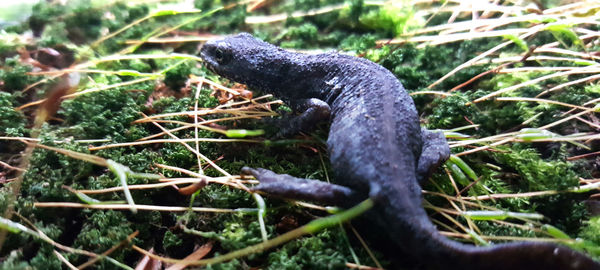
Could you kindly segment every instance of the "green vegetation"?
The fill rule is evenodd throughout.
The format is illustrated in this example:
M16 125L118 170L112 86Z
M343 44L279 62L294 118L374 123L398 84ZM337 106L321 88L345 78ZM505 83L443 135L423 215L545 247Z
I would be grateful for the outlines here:
M195 57L207 34L228 34L245 31L282 47L318 51L339 50L375 61L395 74L414 97L424 127L445 130L456 158L435 172L426 187L426 207L440 230L463 236L474 244L533 238L557 239L598 259L600 255L600 223L597 206L598 149L596 109L600 93L596 66L598 45L585 37L586 29L597 31L597 11L581 6L566 12L551 13L562 1L539 1L550 15L539 15L531 10L518 12L538 17L520 21L517 12L507 14L514 22L495 25L502 15L493 9L478 12L478 21L468 12L452 12L460 6L445 1L408 5L406 1L302 0L240 4L229 0L195 0L195 10L173 3L71 0L67 5L45 1L35 4L27 21L0 28L0 171L0 210L15 209L10 215L4 214L0 227L11 230L0 250L1 269L60 269L66 266L55 254L57 250L75 267L91 259L84 251L100 254L115 249L93 265L100 270L134 267L143 256L132 245L165 257L183 259L197 247L215 241L205 260L262 243L264 234L271 240L329 214L327 209L264 196L267 211L262 222L257 216L257 200L245 189L255 182L237 177L243 166L262 167L294 176L332 181L326 151L327 125L289 140L265 141L277 128L259 119L290 110L275 97L263 97L256 91L250 103L243 96L245 89L211 73ZM369 242L364 247L347 224L319 231L264 251L206 267L212 269L266 268L271 269L341 269L353 265L386 266L380 247ZM24 138L48 146L101 157L139 173L159 174L167 180L180 181L176 189L151 178L127 178L134 204L150 208L132 213L125 201L120 180L106 167L47 149L36 148L23 164ZM82 76L75 95L51 99L65 82L56 67L66 67ZM46 98L59 107L43 125L35 128L33 119L51 105L34 103ZM87 193L94 203L87 205L65 186ZM17 182L22 164L28 165L21 184ZM130 243L119 244L135 231L139 232ZM359 234L369 241L369 231L359 229ZM13 202L11 192L17 187L21 190ZM521 29L538 29L527 37ZM593 191L576 192L584 184ZM76 250L60 249L56 242ZM82 204L72 209L63 203ZM506 46L491 52L506 41Z

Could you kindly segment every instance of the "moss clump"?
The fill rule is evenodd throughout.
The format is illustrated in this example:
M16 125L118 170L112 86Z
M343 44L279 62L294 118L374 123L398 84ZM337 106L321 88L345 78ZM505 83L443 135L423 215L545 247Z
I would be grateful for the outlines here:
M600 216L596 216L591 218L585 223L585 227L583 227L579 235L582 238L592 242L597 245L600 246L600 236L598 233L600 230Z
M14 57L5 59L2 66L3 67L0 71L0 90L11 93L22 90L28 85L35 82L35 77L25 74L31 71L31 66L21 64L18 56Z
M247 268L248 266L240 260L236 259L226 262L213 265L211 265L206 266L206 270L234 270ZM215 257L219 255L219 253L215 253Z
M249 194L240 190L225 186L206 186L198 195L195 202L198 206L207 205L211 205L218 208L241 208L249 206L254 204L254 202Z
M193 237L187 236L189 235L179 234L174 233L171 231L166 231L162 240L162 246L165 251L170 257L179 258L183 258L193 252Z
M366 13L360 16L359 21L368 28L376 31L380 31L389 36L394 37L413 29L420 27L424 24L423 20L415 16L415 11L412 5L404 4L406 5L385 5L378 9L373 9Z
M237 31L245 27L245 19L248 14L245 5L238 5L226 10L219 15L221 16L212 16L184 27L184 29L192 30L203 29L203 30L215 33L229 33ZM194 6L199 9L207 11L234 3L232 0L194 0Z
M492 154L498 165L507 170L513 169L519 176L520 181L515 181L515 184L522 190L564 190L578 185L578 179L577 175L572 169L572 164L563 161L555 160L548 161L541 158L538 152L534 149L525 147L516 143L507 153L496 152Z
M36 36L41 36L40 45L45 46L52 47L56 45L72 43L79 44L86 44L95 40L100 37L103 30L115 31L136 19L148 14L149 6L143 4L130 7L121 2L117 2L111 5L104 5L88 1L76 0L72 0L64 5L53 2L41 2L33 6L33 11L32 15L29 19L29 24ZM124 33L130 38L135 37L130 35L131 31ZM137 35L138 38L143 35Z
M71 196L68 191L62 188L63 184L69 186L86 178L89 173L91 173L96 166L90 163L80 160L71 158L53 151L41 149L36 149L33 154L30 163L30 167L25 174L22 186L23 193L20 199L27 201L60 201ZM89 153L86 146L74 143L68 144L67 143L58 145L54 143L56 137L49 137L42 137L42 143L48 145L68 150L85 153ZM37 208L36 215L48 218L52 217L52 210ZM60 219L60 215L51 219L57 218ZM45 213L49 213L48 217Z
M110 210L106 211L93 211L84 210L82 214L86 216L85 222L75 240L72 246L98 253L101 253L116 245L127 238L127 236L135 231L135 226L129 219L124 212L114 211ZM134 251L126 249L119 249L110 255L113 258L121 262L131 260L126 257L135 254ZM105 261L103 261L97 266L101 269L110 269L115 266Z
M59 115L64 116L66 128L62 130L62 136L73 136L78 139L92 139L111 138L117 142L133 141L149 134L139 126L132 125L131 122L140 118L139 112L143 110L143 106L149 94L154 88L154 83L141 83L134 86L137 91L130 91L130 88L125 88L106 90L91 94L81 96L73 100L64 101Z
M318 37L318 28L314 24L310 23L305 23L298 26L290 26L287 31L280 37L285 40L280 43L280 46L286 48L300 48L308 42L315 41Z
M403 84L410 91L425 88L464 62L474 57L476 53L491 46L494 42L476 40L462 42L458 44L449 44L445 46L429 46L423 49L418 49L412 44L390 50L390 54L382 58L379 63L394 73ZM479 65L464 69L435 87L435 89L447 90L470 79L476 75L488 69L488 65Z
M220 234L220 239L221 247L226 250L232 251L244 248L248 246L254 245L262 242L259 225L257 221L253 221L248 224L235 222L226 223L223 230ZM251 255L250 258L255 257L254 255Z
M178 90L184 86L191 72L193 65L192 61L186 61L179 64L178 63L175 67L168 70L165 75L164 83L169 87L174 90Z
M62 262L58 259L54 253L54 247L50 244L34 241L30 235L18 237L9 233L5 248L14 250L2 264L0 264L0 269L12 270L13 269L53 269L60 270L62 266ZM46 225L38 221L35 225L38 229L52 239L58 239L60 235L64 232L64 224L58 223L50 224Z
M0 136L16 136L14 137L24 136L26 130L25 125L26 123L24 115L20 112L14 109L15 100L14 96L9 93L4 92L0 92Z
M268 257L269 267L266 269L346 269L346 261L352 260L343 249L348 245L343 241L344 237L341 230L325 230L313 236L302 238L284 245L277 251L270 253Z
M23 261L23 256L22 252L17 251L13 251L9 255L5 257L5 259L1 265L0 263L0 269L3 270L27 270L31 269L31 266L25 261Z

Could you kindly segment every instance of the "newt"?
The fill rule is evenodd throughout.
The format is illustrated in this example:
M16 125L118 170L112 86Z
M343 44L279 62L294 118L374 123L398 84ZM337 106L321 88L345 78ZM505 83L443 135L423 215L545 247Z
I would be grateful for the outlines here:
M413 101L398 79L384 67L365 59L336 53L306 54L288 51L257 39L246 32L205 43L201 49L200 56L210 70L229 79L272 94L284 100L298 115L289 117L281 127L276 136L288 136L310 128L320 121L330 121L330 127L327 143L335 184L276 173L264 168L243 168L242 173L252 175L261 182L251 190L260 191L275 196L346 206L351 206L367 198L372 198L376 205L364 214L368 220L377 230L375 234L383 235L394 246L417 261L420 269L544 269L579 270L600 269L600 264L583 254L562 245L540 242L521 242L498 244L487 247L479 247L454 241L441 235L429 219L422 206L421 183L427 179L432 171L449 157L450 150L444 135L420 127L418 114Z

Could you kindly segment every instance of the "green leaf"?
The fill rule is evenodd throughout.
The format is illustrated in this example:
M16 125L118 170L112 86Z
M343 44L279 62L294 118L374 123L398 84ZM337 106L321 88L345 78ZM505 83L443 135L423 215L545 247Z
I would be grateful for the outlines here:
M577 34L570 29L570 26L562 24L557 24L553 25L546 26L546 30L548 30L560 41L562 41L562 38L566 38L568 40L574 45L579 47L583 47L583 43Z
M225 133L226 136L232 138L243 138L249 136L259 136L264 134L264 130L254 130L236 129L229 129L231 130L227 130Z
M451 162L460 168L468 177L474 181L478 181L478 177L473 169L459 157L455 155L451 155L449 159L450 163Z
M11 220L0 217L0 229L5 230L9 232L17 234L23 231L27 232L30 230L29 229L22 225L18 223L11 221Z
M156 11L153 15L152 13L152 17L166 16L171 15L175 15L179 13L178 11L172 10L158 10L160 11Z
M539 220L544 218L544 216L540 214L534 213L523 213L503 211L465 211L461 213L463 216L468 217L474 220L503 220L509 218L528 219L532 219Z
M560 239L572 239L566 233L559 229L551 225L550 225L547 224L542 226L542 229L555 238Z
M514 35L505 35L504 38L510 40L518 46L525 52L529 52L529 48L526 41Z

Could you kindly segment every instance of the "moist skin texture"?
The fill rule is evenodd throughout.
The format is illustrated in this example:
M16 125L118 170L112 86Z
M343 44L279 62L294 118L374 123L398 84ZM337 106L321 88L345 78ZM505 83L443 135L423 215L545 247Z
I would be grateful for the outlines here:
M256 177L261 183L253 189L275 196L335 204L348 207L369 197L375 201L375 206L365 214L364 218L374 230L366 233L383 236L389 253L401 254L412 262L410 268L429 269L600 269L600 265L583 254L554 243L526 242L499 244L489 247L478 247L450 240L440 234L428 218L422 206L420 182L428 178L431 171L448 158L450 151L443 134L421 129L414 103L395 76L384 68L365 59L333 53L310 55L287 51L257 39L246 32L206 43L201 50L201 56L209 69L222 76L275 95L288 103L300 115L287 119L276 136L281 137L310 129L316 122L329 120L331 124L327 143L335 184L277 174L266 169L243 168L242 172ZM398 263L393 267L404 267L402 258L395 256Z

